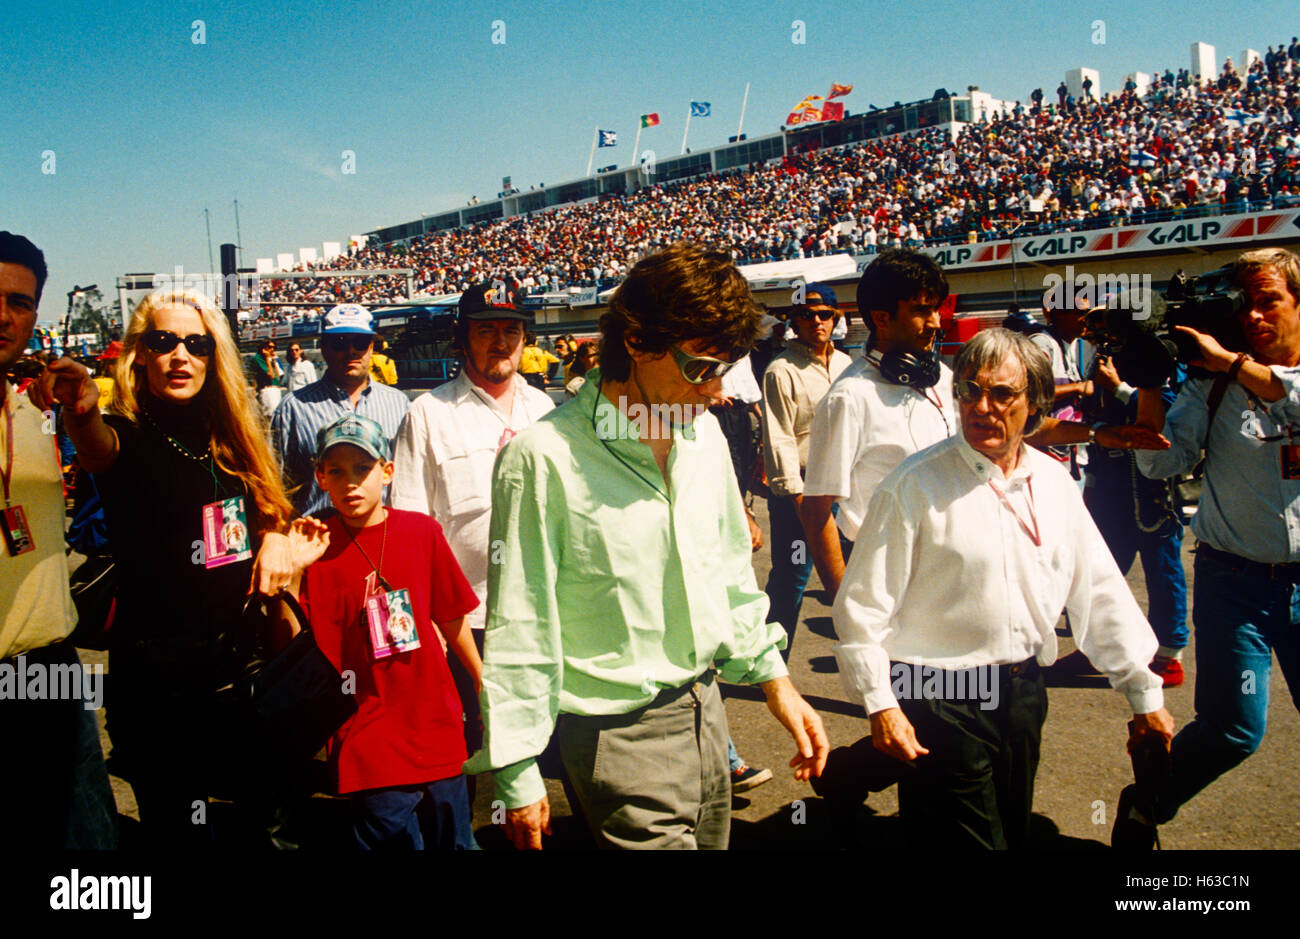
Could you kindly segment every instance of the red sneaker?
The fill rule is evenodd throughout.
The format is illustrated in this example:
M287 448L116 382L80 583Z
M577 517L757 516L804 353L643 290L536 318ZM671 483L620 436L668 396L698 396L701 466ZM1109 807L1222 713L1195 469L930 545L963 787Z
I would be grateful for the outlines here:
M1157 657L1150 666L1151 670L1162 677L1164 688L1181 686L1185 679L1185 673L1180 660L1176 659L1165 659Z

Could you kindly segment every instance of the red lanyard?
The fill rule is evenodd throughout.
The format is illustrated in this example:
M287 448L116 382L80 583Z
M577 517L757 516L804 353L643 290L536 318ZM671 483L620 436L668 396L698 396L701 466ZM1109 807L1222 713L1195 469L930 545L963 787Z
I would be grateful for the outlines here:
M950 435L950 430L946 414L941 400L937 392L932 399L930 395L930 389L924 389L923 394L929 403L936 407L944 424L946 435Z
M6 458L4 470L0 475L3 485L3 496L6 509L10 504L10 488L12 476L14 449L13 439L14 435L12 415L6 395L6 400L0 400L0 409L3 409L5 415L6 435Z
M1036 547L1041 547L1042 543L1033 504L1032 479L1027 483L1029 495L1030 520L1034 523L1032 530L1020 515L1004 493L993 484L992 480L988 480L988 484L1007 508L1015 517L1023 531L1027 534Z

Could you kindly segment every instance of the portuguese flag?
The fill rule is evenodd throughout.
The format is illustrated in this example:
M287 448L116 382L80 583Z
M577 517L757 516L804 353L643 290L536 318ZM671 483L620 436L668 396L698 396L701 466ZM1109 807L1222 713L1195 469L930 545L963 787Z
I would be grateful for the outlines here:
M652 127L657 125L661 122L658 113L655 113L645 114L640 116L641 127Z

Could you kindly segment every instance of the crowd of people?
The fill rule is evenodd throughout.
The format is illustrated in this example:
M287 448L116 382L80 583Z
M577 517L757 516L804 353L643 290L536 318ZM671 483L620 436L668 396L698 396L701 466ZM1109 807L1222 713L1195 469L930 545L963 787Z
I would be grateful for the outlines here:
M356 848L477 848L470 812L475 776L490 771L513 845L540 849L552 826L543 775L557 776L598 848L726 848L732 793L772 777L734 752L717 681L757 685L797 750L789 765L840 813L895 781L908 838L939 848L1025 848L1047 703L1043 672L1057 657L1057 623L1062 611L1080 649L1134 713L1129 744L1155 770L1121 792L1112 840L1117 848L1146 849L1182 805L1257 749L1264 735L1271 653L1291 684L1297 677L1293 594L1300 570L1290 534L1300 507L1300 472L1290 455L1300 357L1300 257L1279 248L1246 252L1232 267L1246 349L1184 327L1189 368L1121 375L1109 359L1086 367L1076 307L1049 306L1045 335L986 328L948 366L935 350L948 280L932 257L910 248L884 249L861 275L856 300L870 337L864 357L850 361L832 345L840 302L827 284L809 284L782 350L729 252L679 242L636 262L602 318L598 352L563 344L577 386L559 408L522 373L532 312L488 281L462 292L455 325L458 377L413 401L372 377L376 332L363 305L337 304L322 319L323 376L285 393L266 420L223 315L203 294L159 290L135 308L120 345L108 407L87 367L66 357L46 363L21 396L6 377L29 340L47 273L43 255L27 238L0 232L0 366L4 371L4 495L0 675L80 668L65 552L65 506L47 423L52 413L99 489L115 571L107 707L115 770L133 785L144 839L160 847L276 843L303 785L302 766L248 764L249 731L222 695L244 666L226 638L262 596L265 649L306 626L356 705L333 725L327 749L331 789L349 802ZM20 845L112 848L117 818L92 710L76 692L0 696L0 716L22 772L3 774L0 798L33 810L17 814ZM1189 471L1205 451L1205 494L1196 517L1196 715L1177 735L1162 689L1182 682L1185 602L1158 625L1144 618L1122 572L1141 550L1145 566L1168 558L1168 488L1115 486L1138 473L1151 481ZM865 708L870 735L832 751L820 716L792 684L786 663L813 565L832 599L844 691ZM773 571L760 591L751 561L764 535L745 508L751 414L762 426ZM230 822L217 826L207 808L217 793L234 801ZM1160 591L1179 589L1147 568L1153 619ZM264 347L257 375L292 374ZM1106 407L1093 415L1072 407L1096 395ZM759 343L775 355L751 372Z
M297 269L414 268L416 296L457 293L480 281L501 280L523 295L585 286L614 286L641 255L682 239L726 245L739 265L848 252L865 255L884 248L996 239L1051 230L1086 229L1266 206L1300 205L1300 49L1295 42L1239 73L1229 58L1218 78L1158 69L1142 95L1131 77L1118 94L1076 99L1061 86L1055 105L1040 96L963 127L955 140L945 127L828 149L796 152L764 164L603 196L599 200L425 235L403 244L371 246ZM262 299L328 307L345 299L368 304L406 300L402 277L272 281Z

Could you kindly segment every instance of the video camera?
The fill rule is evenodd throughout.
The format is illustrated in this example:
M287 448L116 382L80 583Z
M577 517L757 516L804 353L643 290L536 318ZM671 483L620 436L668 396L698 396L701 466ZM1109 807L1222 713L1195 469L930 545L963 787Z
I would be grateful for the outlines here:
M1203 274L1187 277L1181 270L1172 277L1164 294L1146 307L1144 318L1134 317L1136 306L1122 293L1109 298L1089 315L1088 334L1098 349L1098 356L1110 356L1122 380L1139 387L1159 387L1173 374L1179 361L1185 364L1199 357L1199 347L1193 338L1177 331L1175 327L1184 326L1209 335L1230 351L1250 351L1238 316L1248 308L1247 294L1232 282L1229 268L1223 267ZM1200 372L1194 367L1189 367L1189 373Z

